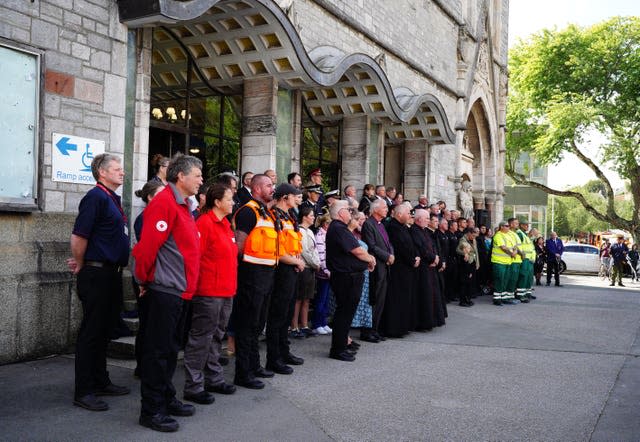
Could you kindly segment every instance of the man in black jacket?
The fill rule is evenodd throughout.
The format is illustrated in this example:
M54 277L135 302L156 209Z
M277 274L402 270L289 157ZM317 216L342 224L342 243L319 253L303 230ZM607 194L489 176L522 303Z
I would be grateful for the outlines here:
M384 307L386 295L389 267L395 261L394 251L382 221L386 218L388 211L388 207L385 201L381 199L377 199L371 203L370 209L371 215L365 222L362 228L362 240L368 245L368 252L376 258L377 263L374 271L370 276L370 285L369 302L372 306L373 310L372 319L372 329L367 329L363 328L361 331L361 340L369 342L378 342L386 339L377 332Z

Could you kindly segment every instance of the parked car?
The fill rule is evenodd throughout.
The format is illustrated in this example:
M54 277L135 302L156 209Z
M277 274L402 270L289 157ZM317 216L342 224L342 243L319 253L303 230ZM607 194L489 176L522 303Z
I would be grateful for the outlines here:
M600 266L599 249L594 246L586 244L580 244L570 243L565 245L560 264L560 273L565 271L587 273L598 273Z

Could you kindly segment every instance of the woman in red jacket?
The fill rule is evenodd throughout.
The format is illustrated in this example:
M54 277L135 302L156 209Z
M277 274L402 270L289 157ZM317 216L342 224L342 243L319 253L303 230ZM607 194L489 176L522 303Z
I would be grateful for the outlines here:
M184 354L185 376L184 399L201 404L210 404L214 402L214 396L210 393L231 394L235 392L235 386L224 382L223 370L218 361L221 350L221 344L232 308L232 301L237 289L237 259L238 253L234 235L227 217L232 211L234 204L232 190L222 184L214 184L208 189L202 214L196 222L200 235L201 256L199 277L197 289L191 302L193 310L191 326Z

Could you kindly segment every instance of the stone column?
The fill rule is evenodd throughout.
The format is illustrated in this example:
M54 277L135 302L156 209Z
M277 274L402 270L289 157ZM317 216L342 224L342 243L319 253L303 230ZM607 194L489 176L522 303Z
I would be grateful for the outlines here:
M243 98L243 113L242 122L243 126L242 141L242 152L241 165L242 173L249 171L256 173L261 173L268 169L276 169L276 139L277 117L277 92L278 88L276 78L269 76L244 79Z
M302 111L303 101L301 91L297 90L293 92L293 97L292 128L293 132L292 137L292 158L291 171L297 171L302 174L301 148L302 142L301 138L302 130ZM305 179L303 176L303 183Z
M428 144L426 140L420 139L416 140L408 140L404 142L404 156L405 160L404 181L404 198L416 202L420 194L426 193L426 186L429 175L429 169L427 163L429 159L427 154Z
M367 116L348 116L343 119L342 134L342 163L341 167L342 171L342 189L348 185L352 185L359 191L368 183L369 177L369 157L368 153L369 135L369 120Z

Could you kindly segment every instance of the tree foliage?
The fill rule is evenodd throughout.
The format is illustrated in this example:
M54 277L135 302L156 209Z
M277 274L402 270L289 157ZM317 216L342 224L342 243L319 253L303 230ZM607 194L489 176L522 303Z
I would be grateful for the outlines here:
M610 228L609 223L595 218L582 204L574 198L566 197L559 197L548 201L547 220L548 226L552 226L551 219L553 215L553 228L560 236L567 237L577 237L581 233L604 231ZM574 186L569 190L582 193L590 204L598 210L602 211L606 209L606 202L602 192L602 183L598 180L591 180L580 186ZM616 200L614 203L615 210L623 217L630 217L632 210L632 201Z
M545 30L518 44L510 52L510 91L507 118L507 158L506 173L517 182L539 188L550 194L573 198L597 220L615 227L628 230L640 241L640 96L637 89L640 84L640 17L617 17L593 26L583 28L572 25L562 30ZM529 181L514 170L514 162L521 152L529 152L544 164L557 164L568 154L573 154L591 169L600 183L601 201L588 197L590 189L570 190L562 191ZM614 190L601 169L605 164L629 181L633 202L629 215L623 214L614 202ZM586 155L581 147L594 130L604 134L608 142L600 146L595 158Z

